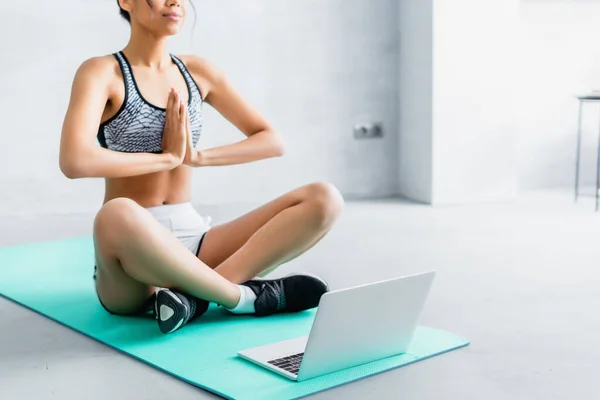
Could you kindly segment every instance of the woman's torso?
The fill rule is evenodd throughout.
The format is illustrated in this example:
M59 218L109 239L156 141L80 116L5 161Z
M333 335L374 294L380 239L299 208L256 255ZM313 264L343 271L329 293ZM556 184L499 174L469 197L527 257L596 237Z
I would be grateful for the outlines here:
M98 140L101 146L113 151L158 153L162 151L162 131L164 127L165 109L170 88L174 87L181 92L182 98L188 105L193 140L195 145L201 133L202 127L202 92L198 84L185 65L178 57L172 56L173 63L159 73L146 68L133 68L123 53L119 52L113 55L114 71L114 78L109 91L109 99L103 113L98 133ZM172 170L127 178L106 178L105 183L105 202L117 197L126 197L132 199L142 206L149 207L164 204L171 204L190 201L192 168L182 165Z

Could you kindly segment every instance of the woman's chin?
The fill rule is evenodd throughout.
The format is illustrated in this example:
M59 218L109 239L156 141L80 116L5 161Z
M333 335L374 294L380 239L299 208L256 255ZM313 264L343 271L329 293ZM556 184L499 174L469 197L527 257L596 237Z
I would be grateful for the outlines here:
M179 21L175 22L174 21L170 21L166 23L162 23L159 25L154 25L153 30L155 34L167 36L171 36L175 35L181 31L183 27L183 23Z
M181 30L181 26L168 26L163 28L162 30L162 34L165 36L172 36L178 34Z
M169 36L173 36L179 33L182 30L179 28L175 29L171 29L167 30L166 35Z

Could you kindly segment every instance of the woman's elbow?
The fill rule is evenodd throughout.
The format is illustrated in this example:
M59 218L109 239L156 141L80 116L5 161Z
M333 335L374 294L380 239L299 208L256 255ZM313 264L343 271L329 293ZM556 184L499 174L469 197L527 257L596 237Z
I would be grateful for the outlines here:
M80 173L78 173L78 170L70 166L65 166L61 165L60 167L61 171L66 178L71 179L77 179L82 177Z
M274 156L276 157L280 157L284 155L285 153L285 145L283 144L279 144L281 145L277 145L274 150Z
M277 138L275 141L273 148L274 157L280 157L284 155L286 150L286 146L284 141L282 137L278 135L277 134Z
M60 169L64 176L70 179L76 179L81 178L85 176L84 172L75 160L69 159L70 158L61 157L59 161L59 165Z

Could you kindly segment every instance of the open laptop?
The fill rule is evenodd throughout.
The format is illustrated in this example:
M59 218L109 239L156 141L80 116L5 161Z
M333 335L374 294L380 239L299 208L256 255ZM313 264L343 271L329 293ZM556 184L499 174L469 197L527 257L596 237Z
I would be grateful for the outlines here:
M392 279L326 293L322 297L309 335L239 351L238 356L292 380L301 381L347 368L407 352L433 280L435 271Z

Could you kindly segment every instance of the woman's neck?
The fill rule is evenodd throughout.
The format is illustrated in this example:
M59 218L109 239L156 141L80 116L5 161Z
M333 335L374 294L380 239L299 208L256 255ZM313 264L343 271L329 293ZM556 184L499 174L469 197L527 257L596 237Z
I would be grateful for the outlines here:
M139 29L132 29L131 37L129 42L123 50L132 64L141 65L155 69L161 69L165 66L171 64L171 59L167 49L167 37L163 37L157 38L150 33Z

